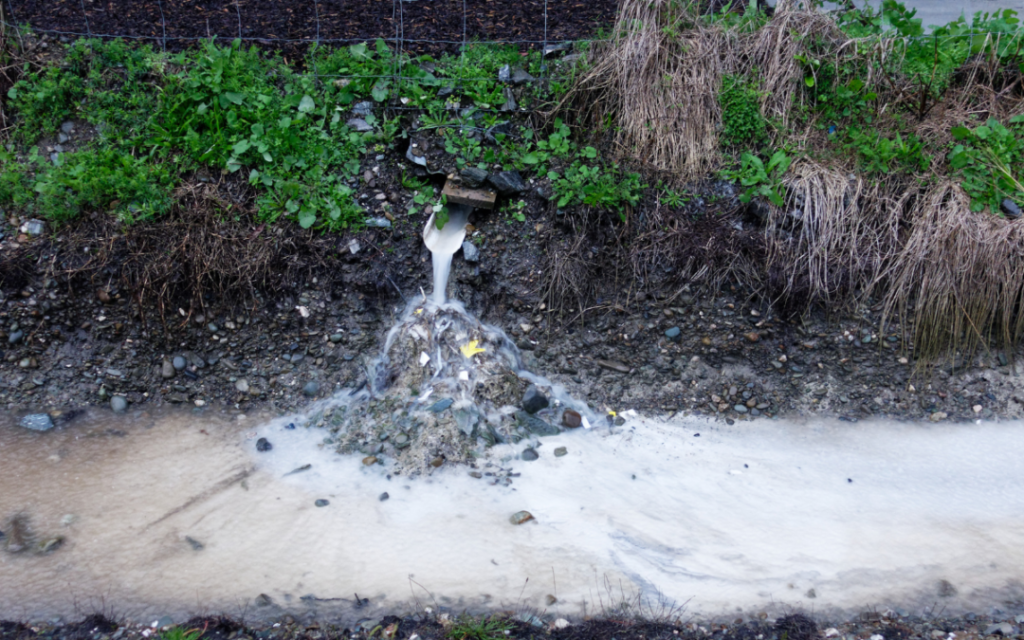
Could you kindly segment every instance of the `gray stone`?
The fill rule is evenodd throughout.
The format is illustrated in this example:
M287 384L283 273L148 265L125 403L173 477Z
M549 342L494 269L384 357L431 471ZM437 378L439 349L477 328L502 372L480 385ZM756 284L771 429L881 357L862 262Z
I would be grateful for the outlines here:
M543 54L543 58L551 57L559 53L570 51L573 45L570 41L558 44L550 44L544 47Z
M73 122L69 121L66 121L61 124L61 132L65 134L69 135L75 131L75 126Z
M273 446L266 437L262 437L257 440L256 444L256 448L258 452L266 452L272 450Z
M7 341L11 344L16 344L21 341L24 335L24 332L20 330L15 330L10 333Z
M212 322L207 325L207 328L210 332L215 333L219 331L219 326Z
M293 365L297 365L301 363L304 359L304 354L300 353L294 353L296 354L291 354L290 361Z
M48 431L54 427L53 421L49 415L45 414L31 414L25 416L20 420L19 425L24 428L35 431L42 432Z
M515 69L511 77L511 82L516 85L519 85L535 81L534 77L523 69Z
M559 429L534 415L520 411L515 414L516 419L520 426L524 427L531 432L543 436L556 435L560 433Z
M510 522L515 525L519 525L530 520L534 520L534 516L529 512L524 510L517 512L510 517Z
M555 457L562 457L567 455L567 448L563 446L555 448L553 453Z
M354 105L352 109L352 113L357 116L362 116L364 117L371 114L373 111L374 106L373 102L367 101L362 101Z
M245 378L240 378L235 382L235 386L236 390L242 393L247 393L250 388L248 383Z
M387 218L381 217L375 217L366 219L365 223L367 227L386 228L392 228L392 223Z
M744 414L748 412L748 408L742 404L737 404L732 408L738 413Z
M524 394L521 404L522 408L528 413L533 414L549 406L549 399L534 385L530 385Z
M502 171L489 175L488 181L501 195L508 196L522 193L527 188L520 174L516 171Z
M161 365L161 376L165 379L173 378L175 376L176 370L171 361L164 359Z
M486 180L488 176L487 172L475 167L465 167L460 172L463 186L470 188L477 188Z
M199 541L189 536L185 536L185 540L191 547L195 551L199 551L203 549L205 545ZM173 621L169 621L164 624L158 626L168 626L173 623Z
M681 342L681 332L680 327L676 326L669 329L664 332L665 337L671 341L676 342Z
M479 250L471 241L464 241L462 245L463 256L466 262L475 263L479 261Z
M343 334L339 333L335 333L330 335L329 339L331 343L337 343L341 342L343 338Z
M110 405L114 412L119 413L126 411L127 407L127 400L122 396L114 396L111 398Z
M984 635L1000 635L1006 637L1008 637L1016 634L1016 630L1013 625L1007 622L1003 622L990 625L984 630Z
M532 448L526 448L521 454L521 459L525 461L534 461L539 458L539 454Z
M312 381L303 386L303 393L308 397L312 397L316 396L319 392L320 388L320 384L316 381ZM294 356L293 361L294 363Z
M46 226L43 221L36 219L31 219L22 226L22 231L30 236L37 236L41 235L45 232Z
M1017 219L1021 217L1021 209L1014 201L1009 198L1004 198L1000 205L1000 209L1007 218L1012 219Z
M254 602L257 607L264 607L272 605L273 601L271 597L265 593L261 593L257 597Z
M435 413L439 413L449 408L455 401L451 398L445 398L440 400L439 400L432 405L429 410Z
M506 64L499 69L498 76L498 80L501 82L509 82L511 78L511 70L510 65Z
M379 497L379 501L384 501L388 500L390 496L389 496L388 492L383 492Z
M58 142L61 144L67 143L70 139L66 134L62 133L61 132L58 136Z
M505 102L500 109L500 111L507 112L513 111L517 108L517 104L513 93L511 88L505 87L504 92Z
M362 118L353 118L348 120L346 124L351 128L359 132L368 132L373 131L373 126L368 123Z
M182 356L175 356L172 361L172 365L175 370L183 370L187 365L187 360Z
M314 503L316 507L325 507L329 505L330 504L329 500L325 499L317 499Z

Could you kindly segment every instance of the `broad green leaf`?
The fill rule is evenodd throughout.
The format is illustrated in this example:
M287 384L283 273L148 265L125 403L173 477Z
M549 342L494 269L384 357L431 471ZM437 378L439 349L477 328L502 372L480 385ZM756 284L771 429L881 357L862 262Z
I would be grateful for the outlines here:
M536 153L526 153L522 158L522 162L526 164L534 165L539 163L539 159Z
M965 140L971 136L971 131L967 127L960 126L951 128L951 133L955 139L960 140Z
M250 140L244 139L236 143L233 147L233 152L235 156L241 155L248 151L251 146Z
M11 99L17 99L18 96L18 92L16 87L11 87L7 93L8 97Z
M226 92L221 95L221 106L225 108L229 104L241 105L244 100L244 94L235 92Z
M815 85L815 81L813 77L812 76L808 76L806 77L805 78L805 84L809 87L814 87Z
M315 104L313 98L308 95L304 95L301 100L298 106L298 111L301 113L308 113L314 110Z
M598 156L596 148L588 146L584 148L583 153L583 157L590 159L594 159Z
M316 216L314 211L307 209L303 209L298 215L298 221L301 228L306 229L310 228L316 222Z

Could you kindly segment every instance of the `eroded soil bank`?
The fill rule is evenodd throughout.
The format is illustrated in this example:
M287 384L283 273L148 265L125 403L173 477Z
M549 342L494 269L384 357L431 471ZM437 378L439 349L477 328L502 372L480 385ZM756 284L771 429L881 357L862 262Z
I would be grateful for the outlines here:
M185 405L236 411L286 411L360 381L406 301L431 290L430 253L422 246L419 218L397 218L391 229L371 229L341 238L307 233L286 226L270 229L242 222L198 222L173 216L171 221L124 232L100 222L60 231L51 238L28 239L9 226L0 244L5 256L0 313L0 404L13 413L109 406L112 396L124 396L129 406ZM525 222L496 213L474 213L471 239L478 248L471 261L460 251L455 257L448 293L483 321L504 329L521 348L527 368L546 376L598 410L635 408L650 414L712 415L732 420L753 417L814 415L856 420L871 416L959 421L1019 417L1024 407L1015 365L1006 353L984 352L974 360L919 369L899 324L879 332L879 308L861 307L856 313L830 317L812 314L786 320L752 293L728 282L716 293L678 285L666 277L662 286L634 282L623 264L630 256L602 231L580 239L562 226L557 209L532 191L523 194ZM221 236L218 260L253 259L274 275L254 293L205 294L202 306L138 304L137 291L118 289L127 271L143 281L147 262L128 250L144 244L134 234L147 234L147 243L166 241L170 257L159 268L176 273L174 286L185 286L204 254L188 252ZM579 300L553 297L543 283L567 242L587 242L594 295L580 313ZM759 234L757 222L725 210L696 225L695 244L719 236L736 245ZM363 185L368 201L378 195L403 209L413 195L399 186L401 165L397 162L371 187ZM97 250L109 246L102 268L79 272ZM220 186L217 197L232 198L230 185Z

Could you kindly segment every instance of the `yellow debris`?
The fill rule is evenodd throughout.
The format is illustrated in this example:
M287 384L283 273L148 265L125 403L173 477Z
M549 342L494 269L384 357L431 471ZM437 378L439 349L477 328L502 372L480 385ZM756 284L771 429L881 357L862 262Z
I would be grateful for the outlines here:
M414 314L421 314L423 310L422 308L417 308L414 312Z
M466 358L470 358L476 354L485 352L485 348L478 348L478 340L471 340L460 348L461 352Z

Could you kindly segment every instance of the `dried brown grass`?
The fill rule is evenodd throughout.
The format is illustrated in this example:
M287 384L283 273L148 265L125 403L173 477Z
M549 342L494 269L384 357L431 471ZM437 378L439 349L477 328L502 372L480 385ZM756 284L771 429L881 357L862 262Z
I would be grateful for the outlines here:
M172 212L160 220L123 229L109 216L97 216L94 222L81 224L66 233L61 253L66 258L52 266L52 275L72 287L90 290L115 288L127 292L146 320L146 310L155 310L166 329L177 308L183 308L188 316L203 311L208 300L215 299L242 307L255 305L262 294L285 290L307 270L323 267L327 249L305 238L272 234L259 224L227 221L227 213L251 220L251 212L246 204L232 204L236 200L249 200L246 194L232 194L231 185L193 183L185 185L176 192L177 204Z
M910 235L883 277L889 281L883 313L883 325L898 319L905 327L912 319L914 331L912 340L917 358L928 360L955 355L957 351L969 356L995 342L1005 348L1015 347L1024 332L1024 316L1021 305L1024 294L1024 223L970 211L970 197L952 181L944 181L928 190L912 210Z
M785 207L770 207L765 230L768 241L767 268L772 275L771 296L791 308L805 309L814 304L821 304L828 308L843 308L855 303L858 297L869 293L899 246L899 224L902 211L913 194L912 189L900 192L883 184L868 187L862 178L807 160L794 163L784 182L787 194Z
M614 142L620 156L684 180L701 179L718 164L719 152L717 143L721 114L717 96L723 73L735 48L729 41L731 36L721 29L702 25L696 18L695 10L674 0L624 0L621 4L612 40L595 48L592 65L572 89L563 104L571 103L580 108L591 126L601 126L610 122L615 125Z
M743 57L746 62L746 70L757 69L762 77L761 111L765 118L775 118L784 128L788 127L794 106L794 98L804 81L805 71L796 56L806 52L808 44L812 42L827 49L831 56L849 55L853 50L852 41L838 29L833 19L822 12L800 8L794 0L779 1L772 19L765 26L749 36L744 48Z

